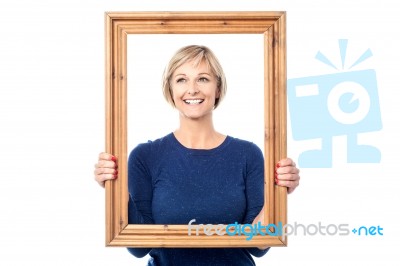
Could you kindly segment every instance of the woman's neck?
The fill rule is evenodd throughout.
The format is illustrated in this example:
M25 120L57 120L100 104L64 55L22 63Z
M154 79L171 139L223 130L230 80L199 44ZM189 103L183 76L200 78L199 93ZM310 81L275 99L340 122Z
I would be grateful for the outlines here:
M224 141L226 136L221 134L215 130L213 125L212 116L210 116L199 119L192 119L185 117L180 116L180 125L178 129L174 133L174 134L178 141L184 146L188 148L195 149L210 149L218 147Z

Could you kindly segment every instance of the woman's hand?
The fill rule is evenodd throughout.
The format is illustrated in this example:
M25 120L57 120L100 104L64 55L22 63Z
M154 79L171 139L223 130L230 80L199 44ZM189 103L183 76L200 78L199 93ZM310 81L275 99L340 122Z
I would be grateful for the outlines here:
M118 172L117 168L118 168L116 160L116 157L110 154L102 152L99 155L98 161L95 165L95 172L94 170L95 181L99 183L100 186L104 187L105 185L105 181L110 180L116 179L118 176Z
M297 168L295 163L292 159L288 158L279 161L277 164L275 172L275 183L280 186L284 186L288 188L288 192L289 194L293 192L299 184L300 177L299 174L300 170Z
M284 186L288 188L288 193L292 193L296 188L299 184L300 177L299 174L300 170L296 166L295 162L291 158L287 158L279 161L276 166L275 175L275 183L280 186ZM259 222L263 223L264 219L264 206L261 211L253 221L253 224L257 224ZM257 247L262 250L265 250L268 246L262 247Z
M277 164L275 172L275 182L277 185L284 186L288 188L288 193L290 193L294 191L299 184L300 177L299 175L299 171L300 171L296 166L296 165L292 159L288 158L279 161ZM264 205L262 209L257 216L253 221L253 224L264 221L264 209Z

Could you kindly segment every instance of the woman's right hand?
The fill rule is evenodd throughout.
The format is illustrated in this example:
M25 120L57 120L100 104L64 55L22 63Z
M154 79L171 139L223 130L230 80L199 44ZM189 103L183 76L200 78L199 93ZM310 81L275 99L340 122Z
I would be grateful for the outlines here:
M95 180L100 186L104 187L105 185L105 181L109 180L113 180L117 178L118 176L118 169L116 157L110 154L103 152L99 154L98 162L95 165L95 170L94 172Z

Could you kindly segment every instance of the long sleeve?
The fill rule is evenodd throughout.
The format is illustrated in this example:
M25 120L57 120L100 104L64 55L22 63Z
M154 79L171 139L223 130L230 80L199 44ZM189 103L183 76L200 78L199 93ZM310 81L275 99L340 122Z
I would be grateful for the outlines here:
M129 207L129 223L138 224L154 224L152 212L152 198L153 194L152 189L152 178L149 170L146 164L146 160L149 156L149 149L146 149L145 144L141 144L134 149L131 153L128 160L128 186L130 197L131 203Z
M254 147L247 152L246 165L246 203L247 201L246 210L246 214L243 223L246 224L252 224L254 219L258 215L262 208L264 204L264 160L263 155L260 149L255 145L252 146ZM261 257L265 255L269 250L269 248L262 250L255 248L247 248L248 251L253 255L257 257Z
M263 155L260 149L254 144L252 144L246 153L246 170L245 183L246 205L246 213L242 223L251 224L255 218L261 210L264 204L264 162Z
M128 187L129 191L128 216L128 224L154 224L152 213L152 183L151 176L147 168L144 159L148 157L143 145L138 145L131 153L128 160ZM151 251L151 248L128 248L128 251L133 255L139 258L143 257Z

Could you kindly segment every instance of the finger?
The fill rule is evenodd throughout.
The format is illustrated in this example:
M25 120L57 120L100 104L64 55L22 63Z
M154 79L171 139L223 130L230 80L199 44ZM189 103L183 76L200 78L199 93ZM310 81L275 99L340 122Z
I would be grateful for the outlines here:
M280 180L276 179L275 181L276 185L277 185L281 186L286 187L290 190L291 190L291 193L299 184L299 182L298 181L294 181Z
M94 174L96 175L105 174L116 174L118 173L117 169L113 168L106 168L102 167L104 168L97 168L94 170Z
M300 176L298 174L288 173L286 174L278 174L276 175L276 179L278 179L284 181L298 181L300 180Z
M109 180L113 180L117 178L118 177L117 174L109 174L103 173L105 174L96 174L95 176L95 180L102 186L104 186L105 181Z
M296 166L295 162L291 159L290 158L287 158L283 159L279 161L278 160L277 167L278 168L286 166L294 166L294 167Z
M292 188L293 187L289 188L288 189L287 191L289 195L290 194L296 189L296 187Z
M99 160L105 160L112 161L116 162L117 160L117 158L113 155L105 152L101 152L99 155Z
M298 168L291 166L283 166L285 167L281 167L277 168L275 172L278 174L299 174L300 170Z
M95 169L100 168L107 168L116 169L117 167L117 166L116 162L107 160L99 160L97 164L95 164Z

